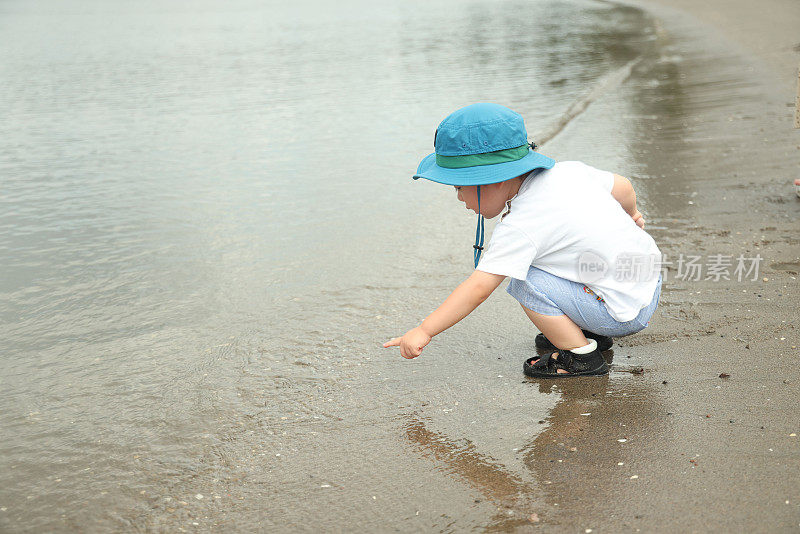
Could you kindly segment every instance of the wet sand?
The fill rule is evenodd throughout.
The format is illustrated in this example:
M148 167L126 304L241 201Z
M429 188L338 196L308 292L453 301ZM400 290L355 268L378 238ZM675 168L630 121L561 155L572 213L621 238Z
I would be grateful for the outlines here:
M764 62L767 68L774 76L773 81L781 91L794 92L798 66L800 62L800 33L797 28L800 18L800 4L789 0L774 0L761 4L757 7L751 2L744 0L713 1L700 3L689 0L633 0L627 3L645 8L655 12L675 10L694 18L719 32L725 39ZM672 15L681 15L673 11Z
M546 519L536 527L546 531L738 531L769 532L796 531L800 525L800 416L797 411L800 387L798 315L800 259L800 203L791 185L800 168L800 132L792 129L800 18L797 2L775 1L757 6L743 2L631 2L654 13L666 48L675 55L662 61L680 88L640 104L657 112L652 140L648 140L639 153L650 176L671 176L668 183L639 183L645 190L649 229L670 261L696 254L704 264L715 254L764 258L755 281L707 280L706 269L698 281L677 279L677 263L670 266L658 313L646 331L618 341L613 352L614 364L608 383L556 383L552 387L563 395L547 420L549 424L529 448L526 458L547 493Z

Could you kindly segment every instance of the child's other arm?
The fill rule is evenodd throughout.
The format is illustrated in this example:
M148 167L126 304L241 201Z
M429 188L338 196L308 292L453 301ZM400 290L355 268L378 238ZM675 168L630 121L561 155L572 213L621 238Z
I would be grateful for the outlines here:
M634 221L639 227L643 228L645 222L642 214L638 211L636 203L636 195L633 187L630 181L626 178L620 175L614 174L614 182L611 194L620 204L627 213L632 217Z
M417 327L409 331L401 337L395 338L387 342L382 346L387 347L399 346L403 357L409 359L419 356L423 348L430 342L431 338L454 325L469 314L489 297L494 290L498 287L505 277L476 270L450 294L448 298Z

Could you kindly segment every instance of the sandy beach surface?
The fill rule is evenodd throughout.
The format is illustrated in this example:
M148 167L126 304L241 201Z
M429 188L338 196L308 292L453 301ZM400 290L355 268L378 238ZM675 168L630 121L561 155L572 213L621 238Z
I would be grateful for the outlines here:
M800 388L800 337L797 327L800 296L800 203L790 184L799 176L800 132L791 128L800 44L800 3L780 0L757 5L742 1L702 2L660 0L630 2L651 11L658 21L680 67L683 100L660 110L657 127L663 135L655 136L646 159L652 174L672 173L674 187L646 200L650 229L671 262L658 314L646 332L619 341L615 369L632 372L625 388L574 383L554 385L565 394L550 418L551 425L537 440L530 458L552 491L548 501L552 531L608 532L735 531L762 532L796 531L800 526L800 416L797 411ZM705 264L714 255L763 258L756 281L716 280L705 270L697 282L679 278L679 256L700 256Z

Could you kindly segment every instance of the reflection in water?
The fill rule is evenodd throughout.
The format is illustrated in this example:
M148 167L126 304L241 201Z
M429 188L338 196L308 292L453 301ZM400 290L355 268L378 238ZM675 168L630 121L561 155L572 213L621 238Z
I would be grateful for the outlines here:
M645 434L654 435L663 420L663 411L656 392L644 381L634 377L627 378L612 372L612 376L597 380L572 380L558 383L553 391L562 397L548 418L549 426L527 447L523 462L535 475L546 494L546 501L556 509L570 515L573 521L576 517L575 511L580 509L580 517L605 517L614 510L609 510L603 494L630 480L627 471L622 464L624 442L618 441ZM558 514L552 520L558 522Z
M446 465L445 472L456 476L467 484L498 508L485 527L490 530L510 530L519 525L529 523L528 516L532 512L535 496L539 493L535 485L524 481L522 477L511 473L509 469L497 460L478 452L472 443L467 439L453 440L441 433L428 429L425 419L413 414L407 416L403 429L407 439L418 446L422 453L432 460Z
M542 422L545 426L528 441L518 446L519 465L505 464L478 450L468 438L456 439L430 428L435 423L416 413L404 416L403 434L426 458L445 467L440 469L466 484L497 508L485 528L491 531L512 531L531 522L532 513L543 524L558 525L562 509L573 518L578 507L587 517L607 512L600 489L612 488L628 476L618 464L621 439L643 433L653 434L661 424L663 410L656 393L643 381L613 367L611 376L571 379L528 380L529 386L539 393L559 397L549 415ZM610 366L613 359L613 351L604 354ZM548 351L538 351L541 356Z

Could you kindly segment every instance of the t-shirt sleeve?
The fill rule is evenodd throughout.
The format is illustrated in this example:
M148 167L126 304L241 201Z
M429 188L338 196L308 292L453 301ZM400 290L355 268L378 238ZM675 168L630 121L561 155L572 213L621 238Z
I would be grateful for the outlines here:
M587 184L598 185L603 189L610 193L612 191L614 183L614 174L610 172L598 169L579 161L560 162L562 170L568 172L567 176L579 184Z
M614 174L608 171L601 170L585 164L583 164L584 169L590 179L600 184L603 188L609 192L613 189L614 183Z
M537 253L537 247L525 233L515 227L501 222L495 228L490 242L477 266L477 270L522 280L526 279L528 271Z

